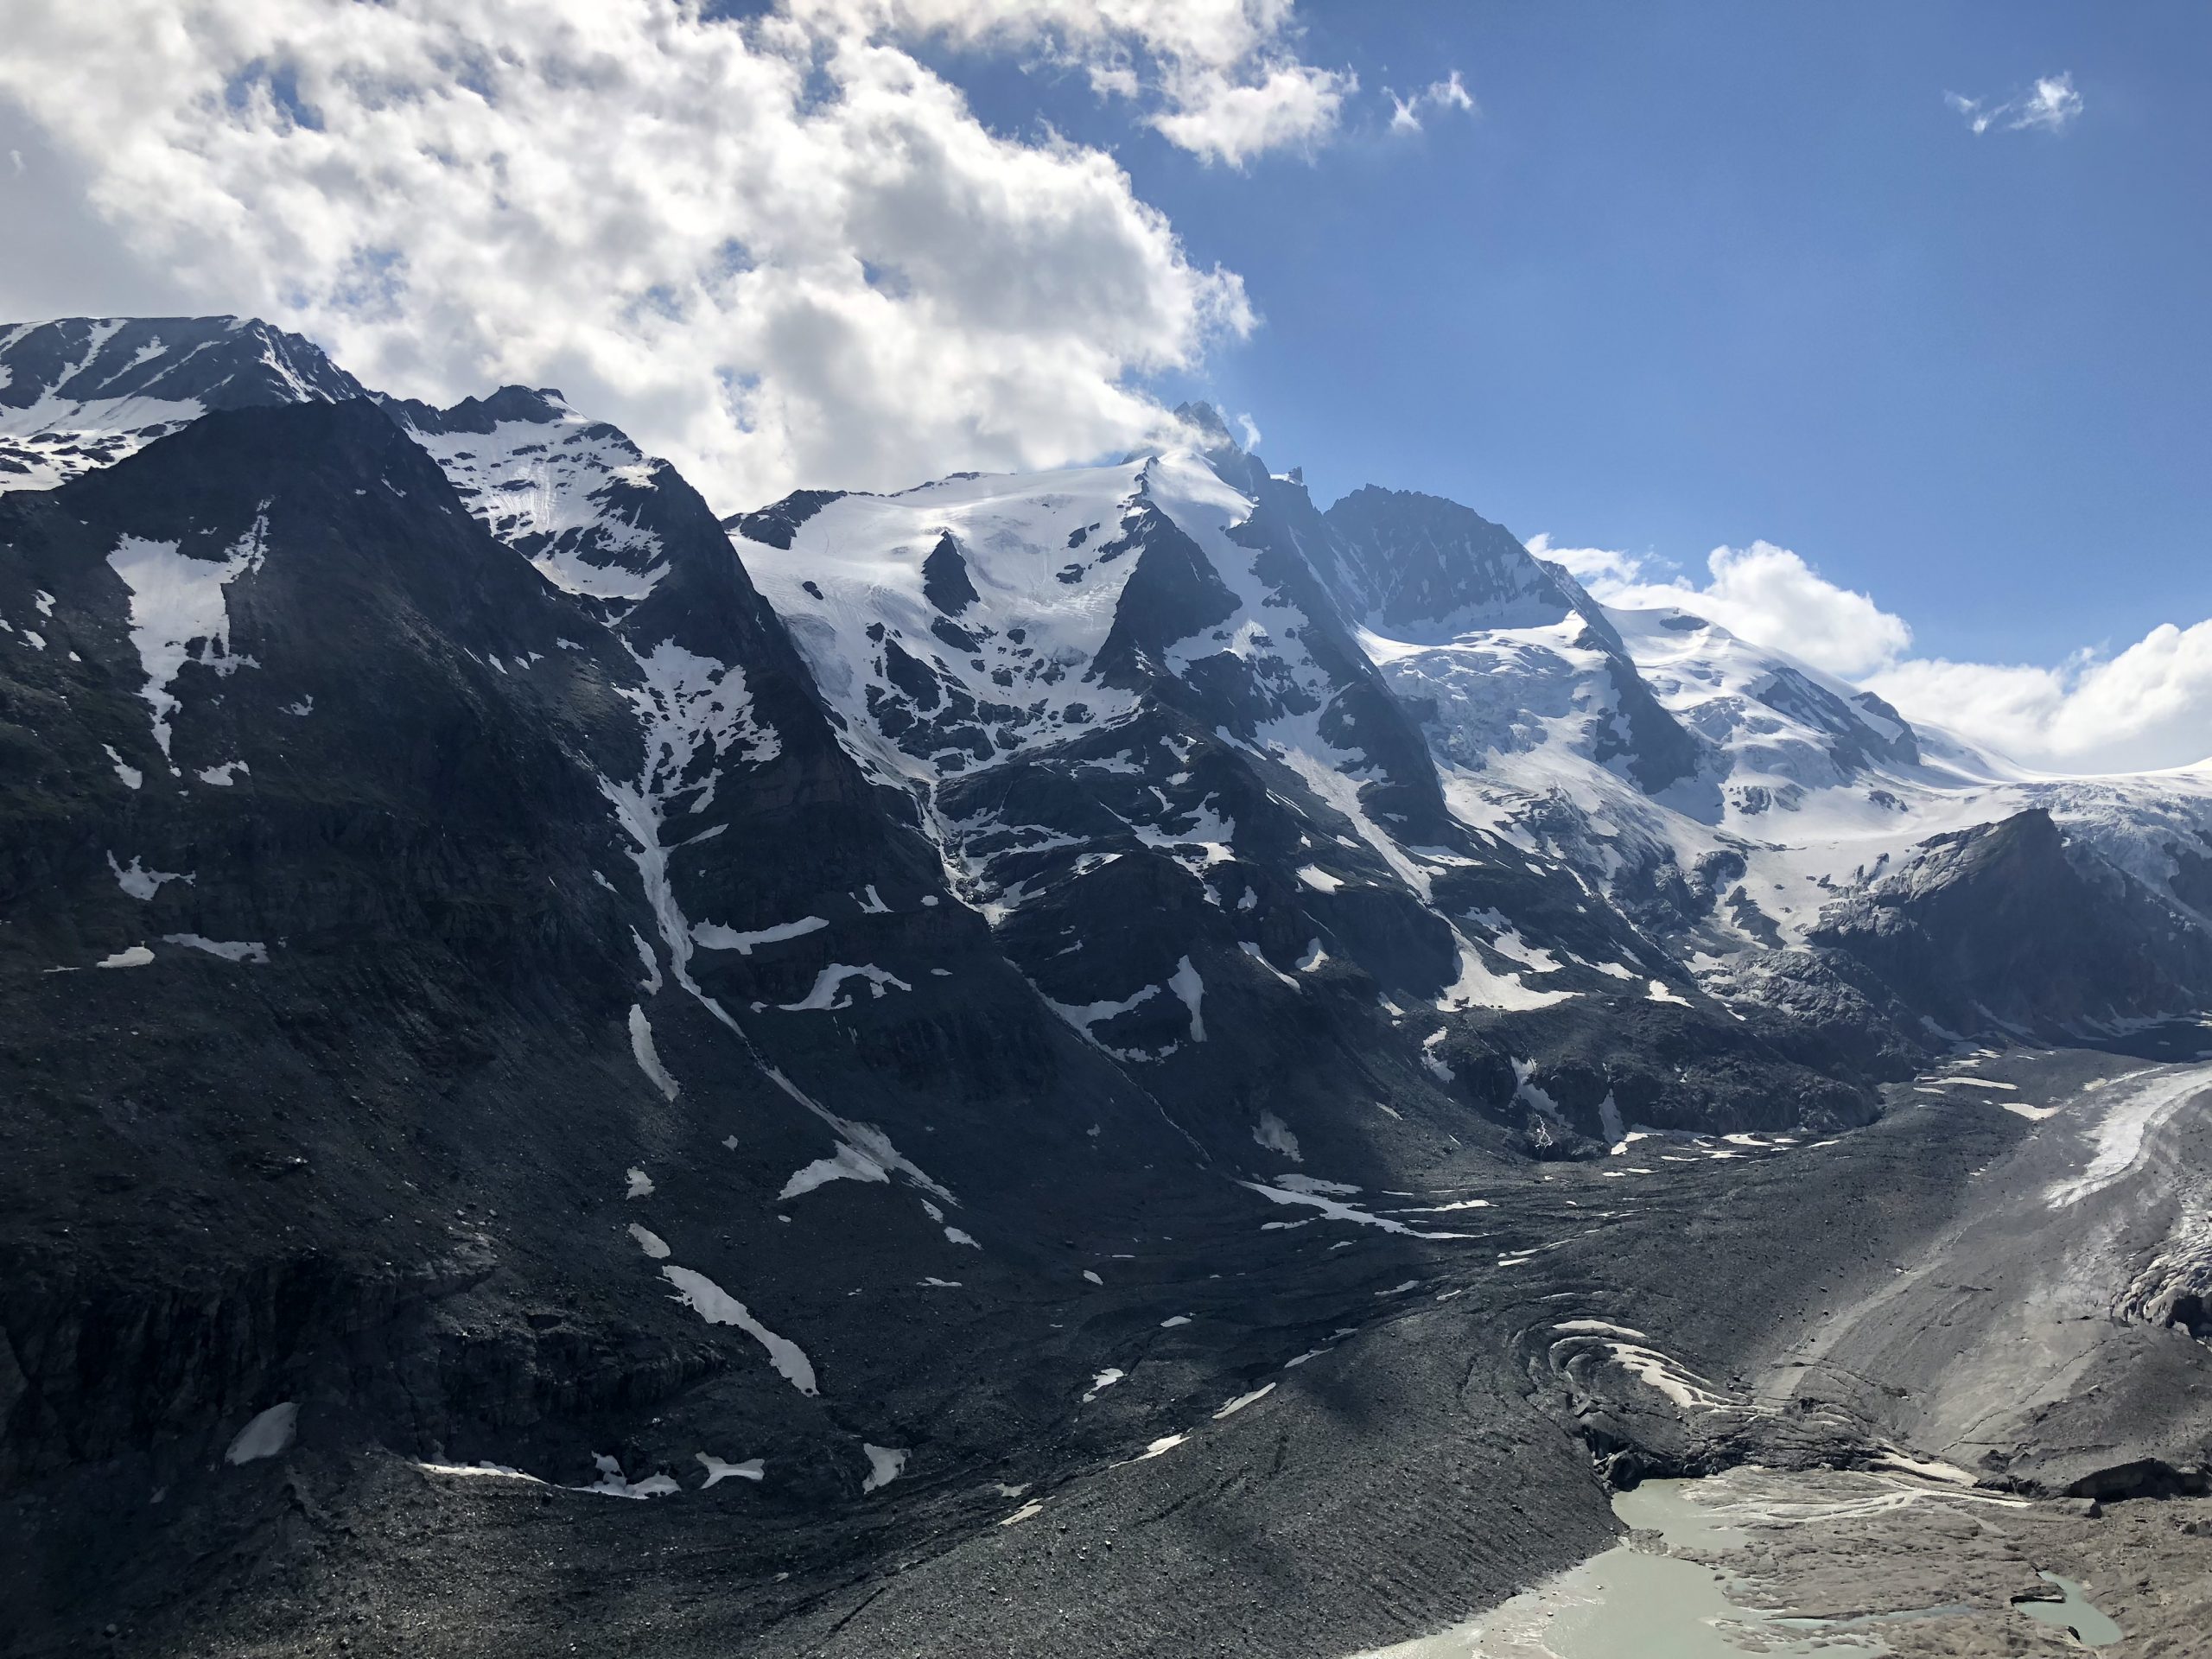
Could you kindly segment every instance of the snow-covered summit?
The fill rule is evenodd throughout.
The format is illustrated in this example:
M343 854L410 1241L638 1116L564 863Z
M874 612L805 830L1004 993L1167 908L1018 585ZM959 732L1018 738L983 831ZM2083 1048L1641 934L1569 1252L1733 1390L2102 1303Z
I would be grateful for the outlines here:
M2200 872L2212 858L2212 777L2201 769L2145 777L2063 779L2031 775L1937 728L1915 725L1878 697L1688 611L1601 609L1598 628L1578 615L1537 626L1477 627L1436 645L1363 635L1397 694L1421 709L1454 811L1531 849L1562 858L1721 984L1764 952L1804 944L1835 905L1911 861L1923 842L2033 810L2048 810L2078 862L2123 880L2188 928L2212 923ZM1624 689L1643 700L1688 746L1683 763L1657 785L1640 769Z
M365 397L367 392L311 342L254 319L220 317L151 319L67 319L0 329L0 490L49 488L86 471L111 463L211 410Z
M442 410L414 401L388 400L386 409L442 467L471 511L493 534L524 554L551 583L569 593L596 600L633 602L646 598L665 572L663 538L649 522L655 492L677 476L667 462L645 456L620 429L574 411L558 391L509 385L482 399L472 398Z
M2190 885L2212 850L2212 804L2202 779L2037 779L1940 731L1917 728L1879 698L1682 608L1629 611L1600 606L1565 569L1531 554L1509 531L1458 504L1418 493L1363 488L1319 511L1294 476L1272 474L1209 405L1187 404L1176 416L1200 448L1142 452L1114 467L943 480L892 496L801 495L732 522L740 554L791 629L864 765L915 793L983 903L1016 907L1043 892L1040 830L1010 837L1002 811L969 823L946 804L981 798L976 778L1010 764L1126 759L1156 804L1118 811L1147 844L1209 843L1224 865L1242 856L1249 833L1214 795L1185 806L1139 745L1108 753L1105 734L1165 709L1280 764L1348 817L1414 895L1431 884L1417 852L1440 836L1409 830L1428 793L1453 835L1497 836L1549 871L1564 868L1698 966L1714 987L1740 991L1743 964L1812 939L1825 910L1904 864L1928 838L2046 809L2085 869L2133 884L2191 926L2204 919ZM1051 837L1092 859L1113 857L1114 840L1059 829ZM1410 765L1394 733L1417 724Z

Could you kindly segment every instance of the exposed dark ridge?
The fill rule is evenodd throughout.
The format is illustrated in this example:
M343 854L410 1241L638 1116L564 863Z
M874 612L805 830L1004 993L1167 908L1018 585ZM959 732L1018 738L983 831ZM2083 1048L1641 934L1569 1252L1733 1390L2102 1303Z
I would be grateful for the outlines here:
M1113 623L1088 676L1112 687L1137 688L1147 683L1147 662L1157 662L1169 646L1234 615L1238 603L1198 547L1166 514L1148 501L1140 503L1123 521L1120 537L1099 554L1101 561L1119 550L1139 549L1138 560L1121 593Z
M977 602L979 597L969 576L967 565L953 537L947 531L922 563L925 599L947 615L956 618L969 607Z
M2120 873L2086 859L2077 864L2049 811L2037 806L1999 822L1933 837L1903 867L1828 908L1807 938L1814 944L1842 952L1878 978L1906 1007L1931 1013L1955 1030L1981 1030L1999 1020L2054 1034L2088 1020L2160 1012L2175 1016L2206 1006L2212 987L2212 948L2198 932L2177 928L2172 914Z
M723 527L753 541L788 550L799 526L829 504L843 497L848 491L797 490L770 505L748 512L732 515L719 521Z
M1338 541L1333 578L1352 615L1401 627L1445 623L1470 610L1492 612L1491 626L1555 619L1577 607L1550 569L1530 555L1512 533L1461 505L1418 492L1392 491L1369 485L1339 499L1321 516Z
M85 400L142 397L175 402L196 400L210 410L311 400L341 401L367 396L360 384L334 365L315 343L255 319L216 316L128 319L67 318L32 326L3 353L9 374L0 385L0 408L27 408L46 397Z
M1225 422L1212 404L1201 400L1180 403L1173 412L1175 418L1191 427L1206 440L1209 448L1238 447Z
M1783 665L1751 692L1759 702L1818 729L1832 740L1832 751L1844 768L1855 771L1884 760L1896 764L1916 764L1920 755L1911 728L1887 704L1864 693L1847 702L1798 671ZM1898 727L1896 734L1883 734L1867 722L1866 713Z
M1608 651L1607 674L1614 692L1618 728L1610 724L1599 728L1592 753L1601 763L1621 758L1630 777L1646 792L1655 794L1696 773L1705 756L1699 741L1658 701L1624 651Z
M556 388L531 389L511 384L482 398L471 397L442 410L418 400L382 397L378 400L413 428L429 433L488 435L501 423L516 422L539 423L556 422L565 413L565 399Z
M1904 715L1890 703L1873 692L1862 690L1853 694L1850 700L1866 714L1900 728L1899 732L1891 742L1889 751L1891 758L1907 765L1919 765L1922 758L1916 734Z
M1250 518L1229 531L1231 539L1262 550L1254 567L1306 616L1306 648L1342 689L1328 717L1330 740L1363 754L1382 777L1363 794L1372 810L1390 814L1411 837L1435 842L1452 837L1433 758L1411 711L1394 696L1351 635L1335 596L1328 592L1315 568L1325 556L1332 535L1301 482L1265 480Z

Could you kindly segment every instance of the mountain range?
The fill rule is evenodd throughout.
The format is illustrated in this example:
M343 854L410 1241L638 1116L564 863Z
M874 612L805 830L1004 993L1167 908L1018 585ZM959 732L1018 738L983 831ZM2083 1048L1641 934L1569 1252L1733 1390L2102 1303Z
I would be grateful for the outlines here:
M1236 1252L1309 1244L1325 1222L1386 1246L1466 1236L1481 1182L1671 1145L1700 1160L1838 1136L1877 1120L1898 1087L1972 1047L2119 1045L2212 1014L2212 767L2106 779L2035 776L1688 610L1618 610L1470 508L1371 486L1325 506L1188 404L1178 443L1052 473L945 477L892 495L813 489L724 518L674 468L550 390L510 386L442 410L365 389L308 341L254 321L219 318L48 321L0 333L0 1033L1 1485L16 1491L25 1630L60 1630L119 1580L174 1593L143 1541L188 1504L204 1550L316 1500L249 1478L295 1448L352 1468L367 1453L674 1503L735 1491L791 1529L925 1478L948 1491L1144 1450L1166 1399L1257 1375L1163 1303L1077 1321L1065 1304L1156 1274L1266 1277L1268 1327L1333 1343L1352 1251L1296 1273ZM1167 1391L1135 1402L1123 1348L1140 1325Z

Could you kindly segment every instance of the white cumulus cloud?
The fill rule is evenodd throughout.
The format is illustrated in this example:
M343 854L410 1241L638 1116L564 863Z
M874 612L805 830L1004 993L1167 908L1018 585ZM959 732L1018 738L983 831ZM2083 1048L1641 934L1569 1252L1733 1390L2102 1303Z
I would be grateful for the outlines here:
M1829 582L1795 552L1766 543L1713 550L1702 583L1652 569L1651 561L1615 550L1556 546L1540 535L1529 543L1531 552L1567 567L1601 603L1624 608L1677 607L1719 624L1746 640L1783 652L1879 695L1914 720L1942 728L2019 762L2062 772L2124 772L2190 766L2212 757L2212 620L2188 626L2163 624L2115 654L2082 649L2058 666L1963 663L1913 655L1910 625L1866 595Z
M1394 92L1385 89L1394 108L1389 130L1397 132L1420 132L1424 127L1419 113L1423 107L1457 111L1471 115L1478 112L1476 102L1463 83L1460 73L1455 69L1444 79L1434 82L1423 90L1402 98Z
M756 505L798 484L896 488L957 467L1030 467L1116 448L1160 429L1166 417L1137 383L1199 363L1210 345L1255 325L1239 277L1196 263L1109 153L1052 135L1012 137L985 128L957 88L912 55L926 37L1071 65L1195 155L1238 164L1273 145L1309 146L1326 136L1352 79L1299 62L1291 0L795 0L754 17L715 17L693 0L12 0L0 88L84 179L91 205L125 245L207 309L261 315L314 336L369 384L442 402L512 380L556 386L680 464L721 507Z
M2031 89L1995 104L1947 91L1944 101L1964 118L1977 137L1992 130L2061 131L2081 114L2083 107L2082 98L2073 86L2070 72L2037 79Z
M2115 655L2082 652L2058 667L1956 663L1942 659L1903 659L1861 681L1907 714L1948 728L2017 759L2061 772L2151 770L2191 765L2212 758L2212 620L2185 627L2164 623Z
M1205 159L1239 166L1270 149L1310 149L1332 134L1357 77L1302 63L1296 55L1294 0L787 0L794 16L835 32L947 38L969 47L1013 50L1084 70L1096 92L1142 104L1141 118L1173 143Z
M1294 63L1276 63L1255 79L1239 80L1211 68L1177 86L1175 108L1152 118L1152 124L1173 143L1205 158L1239 166L1261 153L1275 148L1310 146L1335 129L1344 98L1357 87L1356 76Z
M1707 617L1748 640L1777 647L1839 677L1855 677L1892 663L1909 648L1912 633L1904 620L1883 610L1866 595L1840 588L1820 576L1796 552L1758 540L1747 548L1716 547L1707 557L1707 582L1700 585L1680 578L1652 579L1643 562L1623 554L1590 549L1556 549L1542 536L1529 544L1532 551L1567 566L1602 602L1626 608L1681 607Z

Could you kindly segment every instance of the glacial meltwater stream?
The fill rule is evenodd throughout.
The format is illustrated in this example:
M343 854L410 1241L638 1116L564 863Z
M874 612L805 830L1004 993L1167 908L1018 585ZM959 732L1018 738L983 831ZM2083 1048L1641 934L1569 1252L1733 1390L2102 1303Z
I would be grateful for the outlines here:
M1356 1659L1745 1659L1745 1655L1846 1656L1863 1659L1891 1650L1881 1640L1883 1626L1936 1619L2003 1620L2023 1616L2070 1630L2092 1647L2119 1639L2120 1628L2089 1603L2079 1586L2048 1573L2040 1575L2066 1592L2066 1599L1979 1606L1951 1599L1892 1610L1882 1608L1879 1592L1869 1595L1875 1610L1825 1618L1760 1610L1733 1599L1746 1591L1721 1571L1656 1547L1649 1536L1608 1549L1475 1618L1433 1635L1357 1656ZM1789 1478L1763 1471L1737 1471L1712 1483L1655 1479L1612 1499L1618 1517L1667 1547L1726 1555L1750 1541L1752 1534L1738 1525L1785 1525L1809 1539L1827 1521L1903 1511L1924 1495L1955 1504L2021 1503L2017 1499L1965 1492L1941 1493L1883 1476L1827 1476L1821 1494L1793 1494ZM1724 1481L1732 1487L1758 1484L1757 1495L1721 1494ZM1857 1483L1857 1492L1838 1495L1836 1482Z

